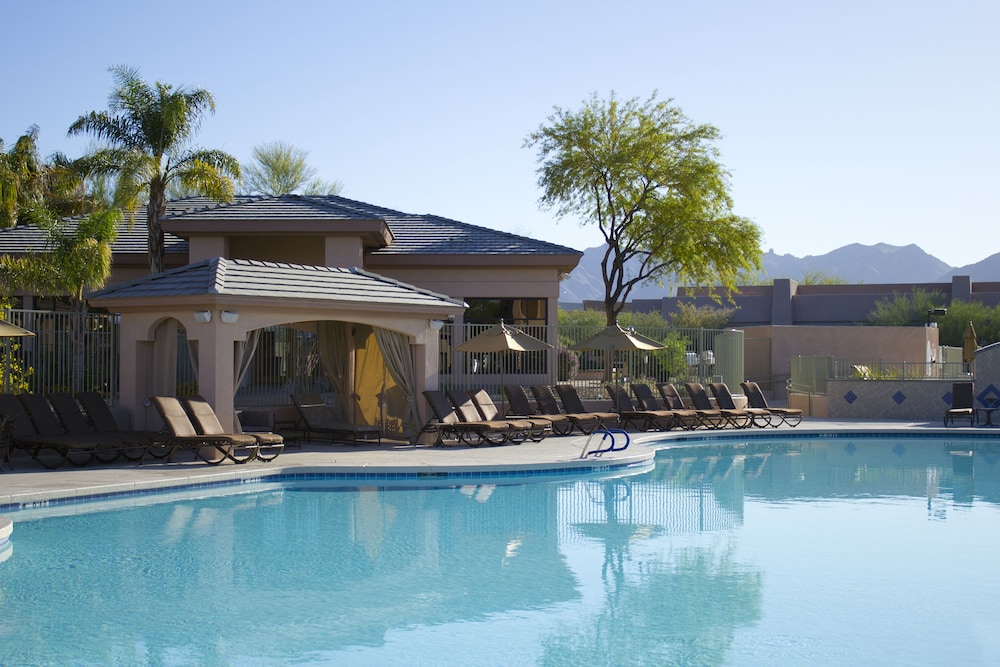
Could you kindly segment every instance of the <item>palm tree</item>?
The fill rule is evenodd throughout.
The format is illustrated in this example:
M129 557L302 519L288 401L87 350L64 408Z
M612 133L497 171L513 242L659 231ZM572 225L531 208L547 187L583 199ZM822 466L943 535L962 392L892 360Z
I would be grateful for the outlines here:
M237 159L222 151L187 147L203 117L215 111L214 99L207 90L177 87L158 82L151 86L141 79L137 69L124 66L110 68L115 81L107 111L92 111L78 118L69 128L69 135L89 133L108 144L87 157L88 168L96 175L112 174L117 177L117 203L132 211L145 201L150 273L159 273L163 267L164 236L160 221L166 214L167 191L173 182L217 201L231 201L233 197L233 179L241 176Z
M34 209L34 222L46 232L46 252L17 257L6 255L0 256L0 288L9 294L17 290L67 298L74 316L71 320L70 338L73 352L72 374L74 390L83 389L87 303L85 296L90 290L101 289L111 275L112 263L112 247L117 235L117 226L122 219L121 209L113 208L95 211L72 223L43 208Z
M307 151L281 141L275 141L256 146L252 149L253 163L245 169L243 184L249 194L282 195L299 191L307 195L337 195L342 189L342 184L338 181L328 182L316 177L317 170L306 163Z

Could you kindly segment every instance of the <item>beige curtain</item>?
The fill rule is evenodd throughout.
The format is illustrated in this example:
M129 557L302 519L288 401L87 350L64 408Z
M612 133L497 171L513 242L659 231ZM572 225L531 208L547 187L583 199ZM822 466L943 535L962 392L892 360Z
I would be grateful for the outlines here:
M244 380L249 370L250 366L258 345L261 334L261 330L257 329L249 332L245 341L236 341L234 348L234 395L238 391Z
M404 393L406 398L406 406L403 418L403 434L412 442L419 433L420 425L416 391L415 368L412 349L408 337L400 333L377 327L374 330L375 336L389 372L393 379Z
M345 412L344 419L353 423L353 414L348 413L353 405L353 389L348 364L352 361L348 358L349 350L348 339L350 331L347 323L339 321L319 321L317 325L317 340L321 364L328 378L332 388Z

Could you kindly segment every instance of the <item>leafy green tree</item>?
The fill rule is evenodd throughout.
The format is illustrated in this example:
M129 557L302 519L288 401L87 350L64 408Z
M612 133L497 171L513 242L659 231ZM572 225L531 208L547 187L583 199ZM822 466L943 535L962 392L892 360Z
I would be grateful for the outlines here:
M575 216L584 224L597 224L607 245L602 261L606 324L614 324L634 286L647 281L662 281L669 276L696 284L719 284L734 290L739 272L760 269L760 230L753 222L733 214L727 173L721 165L715 143L720 133L714 126L695 124L668 101L657 101L655 92L644 104L635 99L621 102L613 95L605 102L595 95L578 112L557 108L551 117L525 140L526 147L538 147L540 167L537 171L543 207L554 209L558 217Z
M718 329L723 328L731 319L737 309L728 307L724 308L711 306L696 306L695 304L681 301L677 305L677 310L671 316L671 322L674 326L682 328L695 328Z
M947 302L945 295L937 292L929 292L919 289L909 294L901 294L897 293L890 297L877 300L872 311L868 314L867 323L880 326L902 326L925 325L928 311L945 306Z
M106 144L87 157L87 167L96 175L113 174L117 179L117 203L133 211L145 202L149 249L148 257L151 274L163 271L164 234L159 220L166 215L167 191L173 182L218 201L232 201L234 189L233 180L241 175L237 159L223 151L191 148L189 144L205 116L215 112L214 99L207 90L172 86L160 82L150 85L140 78L137 69L119 66L111 69L115 82L106 111L92 111L78 118L69 128L69 135L85 133L93 135Z
M327 182L317 177L317 170L306 163L308 152L284 142L276 141L255 146L252 150L253 162L244 169L243 186L248 194L282 195L299 192L309 195L337 195L342 189L342 185L339 181Z

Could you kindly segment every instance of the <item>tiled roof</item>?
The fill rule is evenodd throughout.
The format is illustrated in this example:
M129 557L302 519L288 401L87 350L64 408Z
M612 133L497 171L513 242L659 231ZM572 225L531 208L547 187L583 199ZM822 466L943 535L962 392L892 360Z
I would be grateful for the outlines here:
M292 219L299 220L359 220L382 219L380 215L375 215L356 206L350 206L342 204L351 201L335 197L316 197L293 195L254 197L243 196L237 197L234 202L219 204L208 202L212 205L187 210L175 211L172 207L168 207L168 214L163 220L193 219L211 221L271 220L278 223L282 220Z
M553 255L580 256L581 252L571 248L428 214L410 214L337 196L313 196L283 195L272 197L238 196L233 203L220 204L204 197L192 197L169 202L165 220L231 222L235 224L248 220L274 220L277 225L284 219L327 221L334 225L339 221L384 220L394 236L389 246L372 251L374 255ZM0 253L19 253L28 250L43 250L45 243L45 232L31 226L0 229ZM113 247L115 253L146 253L145 208L136 212L133 226L126 221L119 226L119 236ZM187 241L168 233L165 237L166 253L182 253L187 251Z
M87 299L118 298L142 298L219 295L318 300L386 305L425 306L463 306L465 302L355 268L322 267L248 260L229 259L217 257L111 287L90 294Z
M135 254L146 255L148 246L148 238L145 221L145 207L141 207L131 219L127 216L117 225L118 231L116 241L111 245L114 254ZM0 254L18 254L31 251L44 252L46 248L46 232L35 225L23 225L0 230ZM186 253L188 249L188 242L184 239L165 233L165 254ZM75 229L79 218L68 218L66 222L68 232L72 233Z

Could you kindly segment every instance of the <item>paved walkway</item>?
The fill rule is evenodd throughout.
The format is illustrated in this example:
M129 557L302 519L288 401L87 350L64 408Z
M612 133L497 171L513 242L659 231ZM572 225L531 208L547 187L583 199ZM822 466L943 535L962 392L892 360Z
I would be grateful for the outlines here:
M66 465L55 471L46 470L20 453L15 459L13 471L6 467L0 477L0 508L36 504L56 499L87 497L209 483L253 479L276 474L340 473L354 475L381 474L489 473L519 475L528 471L573 469L583 473L651 461L657 449L672 441L707 435L715 442L719 438L741 438L793 433L805 435L818 432L841 431L939 431L943 433L971 432L1000 437L1000 430L963 427L942 428L940 423L845 421L806 419L796 428L708 431L631 434L633 444L626 450L581 459L580 455L587 438L582 436L550 437L541 442L493 447L415 447L399 443L384 443L380 446L334 446L313 442L287 446L285 452L272 463L255 462L243 465L228 463L216 466L190 461L168 464L150 462L140 466L134 463L106 465L94 464L81 468ZM595 436L590 449L601 446ZM653 447L643 444L656 441Z

